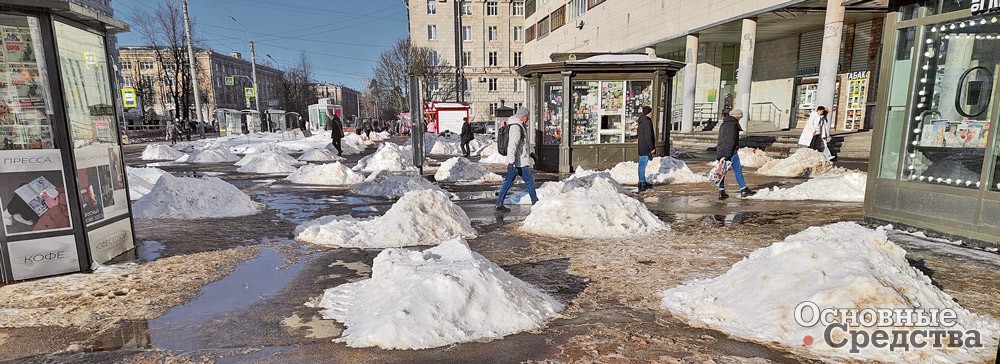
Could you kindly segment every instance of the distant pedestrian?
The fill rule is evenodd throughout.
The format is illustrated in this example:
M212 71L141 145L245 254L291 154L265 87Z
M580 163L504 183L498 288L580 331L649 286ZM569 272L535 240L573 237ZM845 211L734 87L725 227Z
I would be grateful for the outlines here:
M369 119L368 119L363 122L363 131L365 134L366 139L370 139L370 134L372 130L374 121Z
M638 189L641 192L652 188L652 184L647 183L646 178L646 168L649 161L656 154L653 127L651 118L653 109L649 106L643 106L642 110L643 114L639 117L637 127L638 149L639 158L638 175L639 180Z
M326 125L326 130L331 131L331 137L332 141L331 143L338 152L338 156L342 155L341 140L344 135L341 121L338 116L334 115Z
M526 128L524 124L529 119L527 108L519 107L513 116L509 117L506 123L507 133L506 162L508 166L504 182L498 195L496 211L501 212L507 212L511 210L503 205L506 196L516 177L520 176L524 183L532 204L537 203L538 199L536 193L533 176L530 167Z
M818 151L824 154L829 161L835 159L829 148L830 134L830 124L828 118L829 111L823 106L819 106L810 116L805 125L799 139L798 144Z
M719 129L719 135L717 145L717 158L719 163L731 162L733 171L740 189L742 197L753 196L756 192L748 188L745 181L738 153L739 139L739 134L742 130L739 121L743 116L743 111L739 109L732 109L728 115L724 116L723 121ZM729 197L725 190L725 175L722 175L722 179L718 183L718 187L720 194L719 200L725 199Z
M461 149L463 153L466 158L470 157L471 152L470 147L471 142L474 138L472 130L471 125L467 117L463 119L463 123L461 131Z

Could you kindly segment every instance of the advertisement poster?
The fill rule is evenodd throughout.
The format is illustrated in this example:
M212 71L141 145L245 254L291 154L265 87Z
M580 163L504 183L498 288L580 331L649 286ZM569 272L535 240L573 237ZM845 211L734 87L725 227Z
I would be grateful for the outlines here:
M14 280L20 280L80 271L79 259L75 237L71 235L63 236L30 240L25 241L11 242L7 244L8 250L10 256L12 276Z
M94 145L74 150L77 163L77 180L84 221L88 226L106 219L126 214L128 210L128 203L125 188L125 179L121 164L120 152L117 146L111 145Z
M127 218L109 225L98 228L88 232L89 248L93 260L98 263L102 264L125 252L134 248L134 239L131 228L131 220Z
M65 179L59 150L25 150L23 151L0 151L0 186L0 204L3 210L4 231L7 237L46 231L68 230L72 228L67 195Z

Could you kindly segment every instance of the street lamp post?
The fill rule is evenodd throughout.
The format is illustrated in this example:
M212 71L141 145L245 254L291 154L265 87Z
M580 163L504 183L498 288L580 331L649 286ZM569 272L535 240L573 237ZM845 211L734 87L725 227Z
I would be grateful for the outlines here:
M269 123L263 123L264 119L262 113L259 100L261 96L258 87L258 81L256 69L256 59L254 46L254 42L251 37L251 33L247 27L241 23L234 17L230 15L230 18L246 30L248 37L250 50L251 54L252 72L254 95L256 109L261 116L262 124L266 125L266 131L270 131L270 127Z

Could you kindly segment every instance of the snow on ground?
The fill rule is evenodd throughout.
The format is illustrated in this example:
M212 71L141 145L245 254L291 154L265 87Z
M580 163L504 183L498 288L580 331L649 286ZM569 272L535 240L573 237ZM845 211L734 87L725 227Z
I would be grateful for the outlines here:
M231 163L239 161L240 157L232 153L228 148L220 147L193 151L185 162L190 163L208 164L219 163Z
M149 193L161 176L170 174L169 173L157 168L137 168L126 166L128 180L129 194L131 200L136 200Z
M331 152L325 149L321 148L307 149L298 159L299 161L312 162L324 162L343 161L347 159L336 155L335 152Z
M855 223L843 222L821 227L813 227L753 253L717 278L695 281L662 292L662 307L697 326L705 326L736 336L767 343L776 342L795 350L805 350L817 355L854 361L876 360L890 362L931 363L984 362L995 354L996 338L1000 325L993 317L977 315L959 306L952 297L937 288L927 276L910 266L906 258L906 251L887 239L886 231L881 228L870 230ZM794 319L795 307L806 301L815 303L819 308L866 309L920 308L925 309L953 309L957 314L957 325L947 330L981 330L984 349L912 347L910 351L869 346L856 353L849 353L851 344L838 349L827 345L823 339L825 327L821 324L811 327L802 327ZM802 345L806 335L816 338L812 345ZM874 328L853 327L849 330L867 331L870 335ZM884 330L910 330L895 326Z
M243 163L236 172L245 173L268 174L288 174L296 171L298 165L303 163L291 157L286 154L275 151L269 151L259 154L249 154L236 164Z
M371 172L375 172L380 170L397 171L414 171L417 169L413 166L412 159L412 152L393 143L382 143L376 152L361 159L353 169L356 171Z
M247 165L258 161L268 157L273 158L287 163L300 164L304 164L301 162L284 153L276 151L268 151L263 153L255 154L248 154L243 157L238 161L234 163L235 166L242 167Z
M484 157L489 157L498 153L498 148L496 142L490 142L492 143L487 143L480 146L474 149L472 154L477 156Z
M504 178L475 163L474 163L463 157L453 157L442 163L435 174L435 180L438 182L468 182L485 183L502 182Z
M365 177L364 175L357 173L346 167L339 162L334 163L318 165L306 165L301 167L286 178L292 183L299 184L322 185L351 185L358 184L364 181Z
M853 202L864 202L867 179L867 173L854 171L845 174L831 175L822 175L790 188L783 189L779 187L759 190L756 195L749 197L750 199L769 200L807 200Z
M656 157L649 161L646 170L646 174L647 182L653 184L670 184L707 182L708 180L704 175L695 173L687 166L687 164L679 159L671 157ZM629 161L620 163L608 171L613 178L622 184L629 185L638 185L638 163Z
M363 142L362 137L354 133L347 133L341 140L341 148L344 155L356 155L364 153L368 146ZM336 149L329 142L326 149L336 153Z
M355 194L363 196L394 198L400 197L408 192L422 190L429 190L442 191L440 187L424 178L420 176L412 175L398 175L388 171L379 171L370 175L360 184L351 191Z
M507 164L506 157L498 153L493 153L489 155L480 159L478 163L485 164Z
M382 216L365 219L357 219L349 215L323 217L298 226L295 230L296 239L314 244L341 247L364 248L383 248L438 244L443 240L460 237L475 237L476 233L469 218L463 210L449 199L449 195L441 191L420 190L406 193Z
M558 316L565 306L537 288L515 277L481 255L472 251L462 239L454 239L422 252L402 249L388 249L380 253L374 260L371 279L345 284L326 290L317 302L306 304L311 307L321 307L323 318L337 320L346 327L338 342L344 342L350 347L379 347L385 349L423 349L446 346L457 343L498 339L508 335L540 328L549 320Z
M642 236L665 230L669 230L669 226L650 212L643 203L620 192L621 186L606 175L595 174L566 181L560 193L552 197L542 199L532 207L521 229L527 232L543 235L572 238L605 238Z
M773 160L764 150L754 148L745 147L739 149L738 152L740 162L743 167L756 168L760 167Z
M259 213L264 208L263 204L254 202L250 197L231 184L215 177L195 178L174 177L168 174L161 176L150 192L133 203L133 216L140 219L189 219L246 216Z
M277 142L267 142L263 143L249 143L236 146L230 148L231 151L236 154L247 154L245 155L259 154L269 152L275 152L285 154L293 153L290 149L279 145Z
M610 186L614 192L627 195L631 193L611 177L610 173L606 172L598 172L586 169L578 166L574 171L574 174L562 181L551 181L543 183L539 186L536 186L536 195L540 200L554 197L564 192L577 187L584 187L593 185L596 178L603 178L610 182ZM503 203L513 205L528 205L531 203L530 198L526 191L513 192L511 191Z
M456 134L452 134L448 136L425 133L423 142L426 155L436 155L457 156L462 155L459 136ZM403 145L407 147L412 146L412 140L407 142Z
M806 148L798 148L789 158L773 160L766 163L757 170L757 173L768 176L785 177L803 177L816 176L824 173L832 168L832 163L821 153L812 149Z
M151 144L146 146L141 156L141 160L175 160L184 154L165 144Z

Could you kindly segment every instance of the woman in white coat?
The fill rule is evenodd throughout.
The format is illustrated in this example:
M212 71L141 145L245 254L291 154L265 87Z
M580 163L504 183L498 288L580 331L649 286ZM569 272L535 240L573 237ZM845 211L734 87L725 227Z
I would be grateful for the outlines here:
M828 146L830 139L830 133L831 129L827 116L829 112L825 107L819 106L810 116L804 127L799 139L798 144L822 152L830 161L834 158Z

